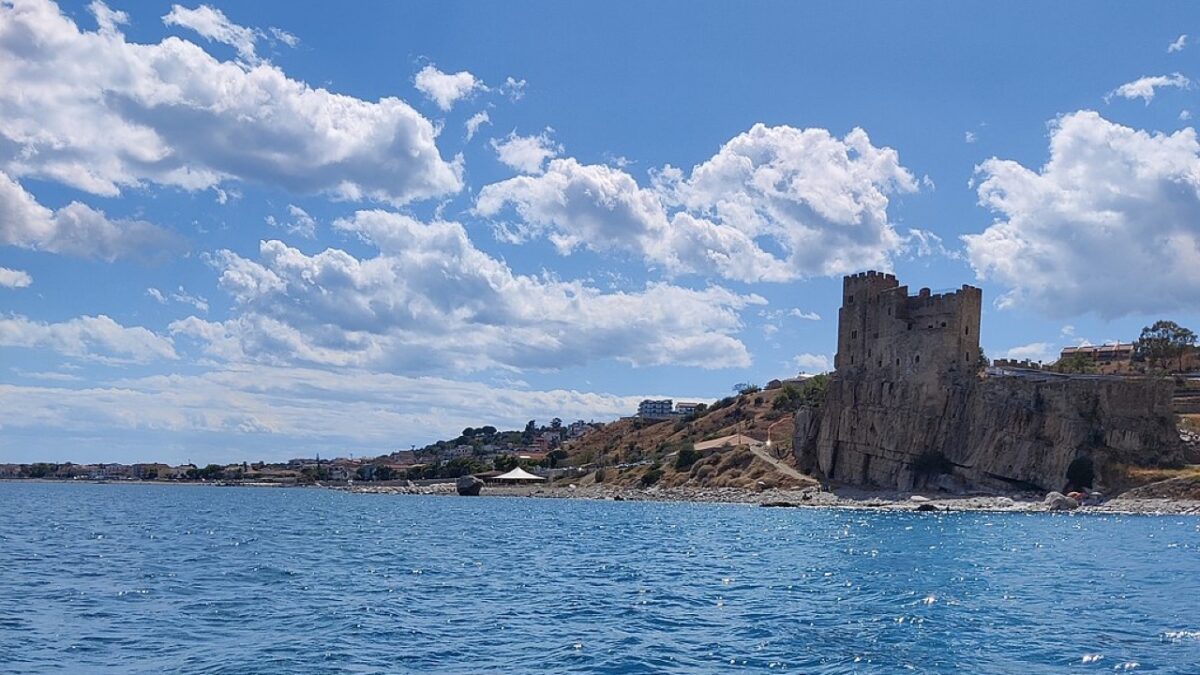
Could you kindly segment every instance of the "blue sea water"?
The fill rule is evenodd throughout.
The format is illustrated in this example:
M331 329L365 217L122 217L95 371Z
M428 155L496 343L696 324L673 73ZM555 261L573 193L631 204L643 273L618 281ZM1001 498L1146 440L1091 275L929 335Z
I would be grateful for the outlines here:
M1193 517L899 513L778 509L723 505L364 495L321 490L0 482L0 673L550 672L643 673L671 672L930 673L1200 672L1200 519Z

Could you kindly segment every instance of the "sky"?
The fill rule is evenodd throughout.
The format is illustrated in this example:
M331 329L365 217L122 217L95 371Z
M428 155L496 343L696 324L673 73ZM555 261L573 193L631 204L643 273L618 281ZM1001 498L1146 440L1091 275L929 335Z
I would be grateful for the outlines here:
M982 345L989 356L1052 360L1063 346L1135 339L1143 326L1163 317L1200 328L1200 151L1191 114L1200 114L1200 9L1186 3L1043 3L539 2L173 3L0 0L0 462L216 462L381 454L455 435L465 426L522 427L527 419L606 420L632 413L644 396L706 401L729 395L732 385L831 369L842 276L869 269L892 271L912 289L983 288Z

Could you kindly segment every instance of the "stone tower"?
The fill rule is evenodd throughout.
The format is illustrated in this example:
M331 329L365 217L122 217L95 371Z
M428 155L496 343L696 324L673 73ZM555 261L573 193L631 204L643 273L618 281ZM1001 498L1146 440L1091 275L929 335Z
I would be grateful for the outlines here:
M838 350L835 359L835 369L841 375L874 374L881 379L936 379L950 375L975 373L979 365L979 337L982 291L966 284L954 292L933 294L926 287L911 297L894 275L870 271L844 277L842 306L839 312Z

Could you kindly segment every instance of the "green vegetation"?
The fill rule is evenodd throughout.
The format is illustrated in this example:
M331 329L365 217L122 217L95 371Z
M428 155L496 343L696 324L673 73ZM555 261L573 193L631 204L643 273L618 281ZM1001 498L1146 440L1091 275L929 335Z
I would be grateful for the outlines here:
M784 386L772 405L774 410L791 412L803 408L820 408L824 403L828 388L829 377L823 373L809 378L798 385L790 383Z
M673 468L677 471L686 471L690 469L694 463L703 457L703 454L695 449L693 443L682 443L677 452Z
M1096 372L1096 367L1092 359L1085 355L1076 353L1062 359L1056 363L1055 368L1058 372L1073 374L1088 374Z
M1196 344L1197 336L1192 330L1183 327L1172 321L1160 320L1150 326L1144 327L1139 338L1135 343L1135 357L1148 361L1152 368L1167 362L1173 358L1178 359L1178 368L1182 369L1183 356Z
M733 386L733 391L737 392L740 395L752 394L761 391L761 387L752 383L738 383Z
M641 477L640 482L643 487L648 487L658 482L662 477L664 473L661 467L657 465L654 465Z

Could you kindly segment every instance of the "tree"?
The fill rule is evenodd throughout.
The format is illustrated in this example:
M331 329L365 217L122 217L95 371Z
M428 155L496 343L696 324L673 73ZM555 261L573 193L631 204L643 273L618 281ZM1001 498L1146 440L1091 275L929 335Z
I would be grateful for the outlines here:
M562 425L562 420L556 417L551 420L550 426L552 430L557 430L561 429Z
M462 430L461 436L465 438L470 438L476 435L476 430L471 427L467 427Z
M1183 327L1172 321L1160 320L1150 326L1143 328L1140 337L1135 343L1135 354L1138 358L1147 360L1152 367L1171 358L1179 358L1179 368L1182 369L1182 359L1190 347L1196 344L1197 335L1189 329Z

